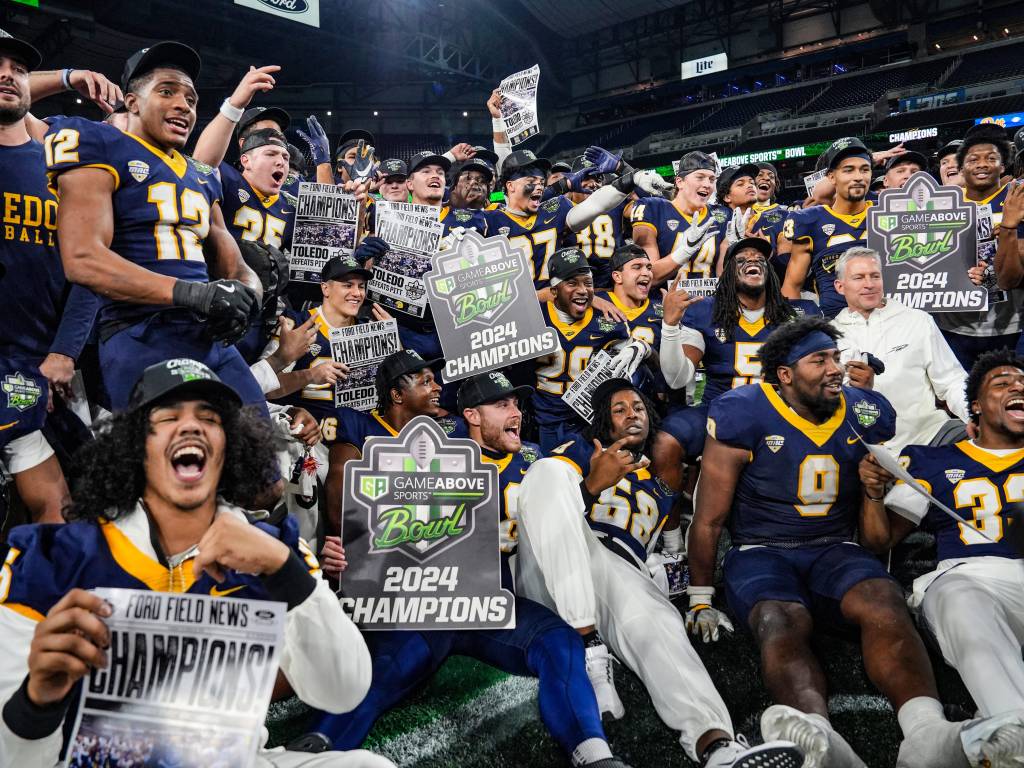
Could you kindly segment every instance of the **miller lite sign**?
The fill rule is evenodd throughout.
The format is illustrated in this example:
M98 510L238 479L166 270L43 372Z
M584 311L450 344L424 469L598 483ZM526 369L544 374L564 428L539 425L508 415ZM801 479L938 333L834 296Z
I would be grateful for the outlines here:
M727 53L722 53L688 61L682 62L681 69L681 76L683 80L725 70L728 68L728 58Z

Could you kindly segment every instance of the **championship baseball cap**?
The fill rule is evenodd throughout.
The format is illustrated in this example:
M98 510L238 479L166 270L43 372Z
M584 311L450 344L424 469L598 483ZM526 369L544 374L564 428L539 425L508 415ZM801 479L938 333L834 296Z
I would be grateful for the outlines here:
M633 243L629 243L618 248L614 251L611 260L611 271L619 271L628 263L636 259L649 259L649 256L643 248Z
M497 167L498 161L498 154L491 149L480 145L473 147L475 153L475 157L482 159L488 162L493 166Z
M717 173L717 166L715 160L707 153L700 151L691 151L682 156L678 165L677 177L682 178L691 173L700 170L705 170L713 173Z
M341 160L346 151L357 144L361 140L368 146L375 146L375 137L371 132L363 129L350 129L342 134L339 140L339 145L335 155L336 161Z
M959 148L963 143L961 139L953 139L937 151L935 158L936 162L940 162L945 157L951 154L956 154Z
M564 173L568 173L572 171L572 166L562 160L557 162L553 163L548 173L560 172Z
M372 277L372 272L359 264L359 263L352 255L344 254L329 259L324 265L321 272L321 282L326 282L330 280L340 280L348 275L353 274L361 276L368 281Z
M485 160L475 156L463 162L455 168L453 177L456 179L464 172L470 170L477 170L487 175L489 180L493 180L495 173L494 166Z
M591 398L591 404L592 408L595 413L603 408L607 400L617 392L624 390L629 390L640 393L640 389L628 379L624 378L611 378L598 385L592 393Z
M717 180L716 189L718 199L721 203L729 192L733 183L737 180L744 177L748 177L755 180L759 170L757 165L751 163L735 166L731 166L723 168Z
M244 141L241 148L241 155L264 146L271 145L277 146L288 151L289 146L286 137L278 130L271 128L265 128L254 131L247 136Z
M405 162L396 158L391 158L383 161L380 165L380 172L384 178L398 177L407 178L409 174L407 166Z
M921 170L925 170L929 167L927 159L922 153L914 151L908 151L900 155L888 158L885 163L884 168L886 172L899 165L907 163L914 163L918 165Z
M403 375L419 371L425 368L438 368L444 364L444 358L439 358L425 361L420 354L414 350L399 350L386 357L379 365L376 374L375 379L378 390L391 384Z
M465 380L459 389L457 396L457 408L460 413L467 408L471 408L512 395L518 398L531 397L534 391L532 387L525 385L515 387L502 371L491 371L473 376Z
M420 168L426 165L440 165L446 174L451 168L451 161L446 157L427 150L418 153L411 158L407 166L409 176L414 173Z
M20 39L14 37L0 28L0 53L8 54L22 61L30 71L37 69L42 61L42 57L39 51L29 43Z
M129 401L129 408L133 410L145 407L173 393L181 395L214 396L226 398L237 406L242 404L241 397L233 388L221 381L217 375L203 363L187 358L178 358L161 362L147 367L133 389Z
M535 175L546 177L550 170L552 165L550 161L544 158L538 158L532 151L523 149L511 152L503 161L501 175L504 180L510 180L527 174L522 173L527 169L536 168L540 173L529 175Z
M567 247L555 251L550 258L548 268L550 279L550 285L553 287L577 274L590 273L591 269L583 251L577 247Z
M843 137L832 143L822 156L822 167L830 171L837 167L843 159L856 156L863 156L871 163L871 152L861 140L855 137Z
M250 108L245 111L235 128L235 132L236 136L243 132L248 126L256 122L267 120L272 120L278 124L278 130L282 132L286 130L290 124L290 115L283 109L276 107L266 107L260 106Z
M744 237L732 244L727 250L724 259L728 260L732 258L742 250L749 248L753 248L757 250L765 257L766 261L771 259L772 251L772 247L769 241L760 237Z
M188 45L174 41L163 41L138 51L128 58L123 71L121 84L124 91L128 92L128 84L135 78L161 66L173 66L181 69L195 82L198 78L201 66L201 61L198 53Z

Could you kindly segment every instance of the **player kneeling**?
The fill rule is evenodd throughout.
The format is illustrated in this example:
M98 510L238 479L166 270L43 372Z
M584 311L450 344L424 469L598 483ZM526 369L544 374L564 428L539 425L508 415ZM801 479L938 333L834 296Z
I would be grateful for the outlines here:
M587 648L587 667L601 708L620 718L625 711L615 691L607 645L643 681L663 722L681 732L680 741L689 756L704 766L746 768L761 766L795 767L803 764L801 753L791 742L773 742L752 748L734 738L729 712L689 642L681 615L651 578L645 564L670 507L670 495L646 469L656 418L648 402L627 379L613 379L600 385L593 395L594 423L587 433L587 442L571 441L555 449L552 456L535 462L524 478L519 495L520 541L517 580L518 593L549 606L582 635ZM607 484L602 478L612 471L618 480Z

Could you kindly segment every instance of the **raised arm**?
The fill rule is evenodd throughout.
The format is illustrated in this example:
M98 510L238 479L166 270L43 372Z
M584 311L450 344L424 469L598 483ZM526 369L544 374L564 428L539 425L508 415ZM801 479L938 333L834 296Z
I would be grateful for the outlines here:
M233 119L224 113L236 110L240 113L247 107L256 93L272 91L276 81L272 74L279 71L281 67L274 65L258 67L251 66L221 109L199 136L192 156L198 161L215 168L219 166L223 160L241 115Z

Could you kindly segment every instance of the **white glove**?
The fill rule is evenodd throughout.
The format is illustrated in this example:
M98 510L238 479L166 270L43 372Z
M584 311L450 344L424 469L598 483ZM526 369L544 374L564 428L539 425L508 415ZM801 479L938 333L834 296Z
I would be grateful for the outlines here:
M731 245L746 237L747 226L753 214L753 208L751 207L745 212L738 208L733 210L732 216L726 228L726 239L729 245Z
M668 554L682 554L684 551L684 542L682 532L682 526L669 530L663 530L661 539L662 543L662 551Z
M612 378L627 378L631 376L651 351L651 347L643 341L634 339L624 346L611 361L610 373Z
M699 634L704 642L717 642L721 630L732 633L734 628L729 619L723 612L711 607L711 601L715 592L714 587L704 587L690 586L688 590L689 598L689 608L685 617L685 624L687 631L695 636Z
M718 229L711 229L715 219L709 213L702 224L697 224L697 215L695 212L683 239L683 244L669 254L669 258L680 267L687 265L700 250L707 239L716 236Z
M438 248L439 251L446 251L455 248L460 241L465 237L467 231L465 227L452 227L446 236L441 239Z
M664 180L656 171L650 170L642 170L633 172L633 181L636 186L651 196L662 196L674 189L674 185Z

